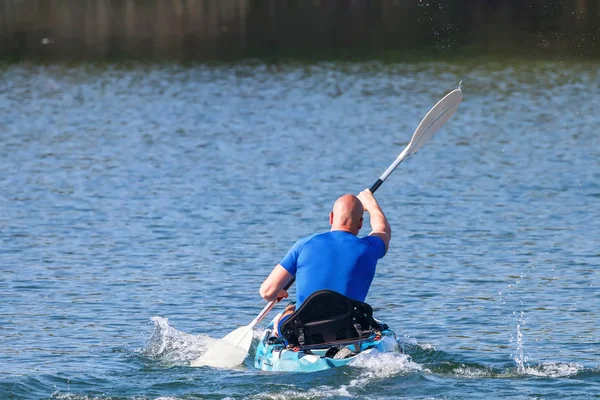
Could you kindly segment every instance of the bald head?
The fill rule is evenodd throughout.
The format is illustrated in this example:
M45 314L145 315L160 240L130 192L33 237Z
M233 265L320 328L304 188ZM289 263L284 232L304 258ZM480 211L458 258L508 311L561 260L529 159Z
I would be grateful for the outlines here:
M351 232L356 236L362 227L364 210L362 203L357 197L351 194L347 194L338 198L334 204L332 212L330 214L330 223L332 226L331 230L343 230Z

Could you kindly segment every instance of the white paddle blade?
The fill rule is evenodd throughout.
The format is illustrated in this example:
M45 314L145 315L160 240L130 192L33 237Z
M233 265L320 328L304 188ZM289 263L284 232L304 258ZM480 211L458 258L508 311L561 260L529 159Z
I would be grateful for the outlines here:
M462 90L459 88L450 92L435 105L426 115L420 123L414 133L410 143L404 151L406 156L416 153L433 135L454 113L458 108L463 99Z
M208 366L219 368L232 368L242 364L246 357L250 348L253 336L252 326L249 325L236 329L223 338L215 342L202 356L191 362L191 367Z
M459 88L450 92L435 105L426 115L420 123L412 136L411 141L371 188L373 193L387 178L407 156L411 155L417 152L434 134L454 113L458 108L463 98L461 89Z

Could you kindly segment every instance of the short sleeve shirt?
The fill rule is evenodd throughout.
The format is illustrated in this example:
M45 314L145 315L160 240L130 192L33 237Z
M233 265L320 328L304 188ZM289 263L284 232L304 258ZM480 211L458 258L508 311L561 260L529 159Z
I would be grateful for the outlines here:
M296 277L297 308L306 298L318 290L333 290L356 300L364 302L374 277L377 261L384 256L386 251L384 241L376 236L368 236L360 238L349 232L341 231L332 231L303 238L295 243L280 263L288 272Z

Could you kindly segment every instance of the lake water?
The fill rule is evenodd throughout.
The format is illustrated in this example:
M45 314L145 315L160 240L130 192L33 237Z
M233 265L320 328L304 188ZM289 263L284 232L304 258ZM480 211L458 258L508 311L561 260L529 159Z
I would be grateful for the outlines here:
M377 63L285 64L276 68L258 64L179 66L160 65L112 66L11 65L2 67L0 82L0 399L335 399L358 398L399 399L529 399L598 398L600 394L600 134L600 65L508 61L381 65ZM231 370L188 367L216 339L251 321L266 303L257 295L260 283L298 237L328 229L328 212L337 196L369 187L404 148L425 112L461 81L465 99L455 116L418 153L403 162L376 194L391 223L394 236L387 256L381 261L367 301L400 336L407 356L384 356L346 368L314 374L263 373L252 368L252 352L243 367Z

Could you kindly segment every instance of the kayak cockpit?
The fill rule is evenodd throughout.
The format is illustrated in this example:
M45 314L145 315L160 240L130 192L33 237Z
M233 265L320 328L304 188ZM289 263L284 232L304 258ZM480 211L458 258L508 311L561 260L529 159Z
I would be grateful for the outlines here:
M374 329L380 329L379 325L373 318L373 310L367 303L355 300L331 290L321 290L310 295L298 309L282 324L280 330L283 337L289 345L304 347L319 344L362 339L369 337Z
M275 336L273 321L266 329L257 347L255 359L255 367L266 371L287 371L310 372L346 365L362 353L401 352L394 332L374 318L371 306L366 303L354 300L333 291L319 291L310 296L281 326L281 336Z

